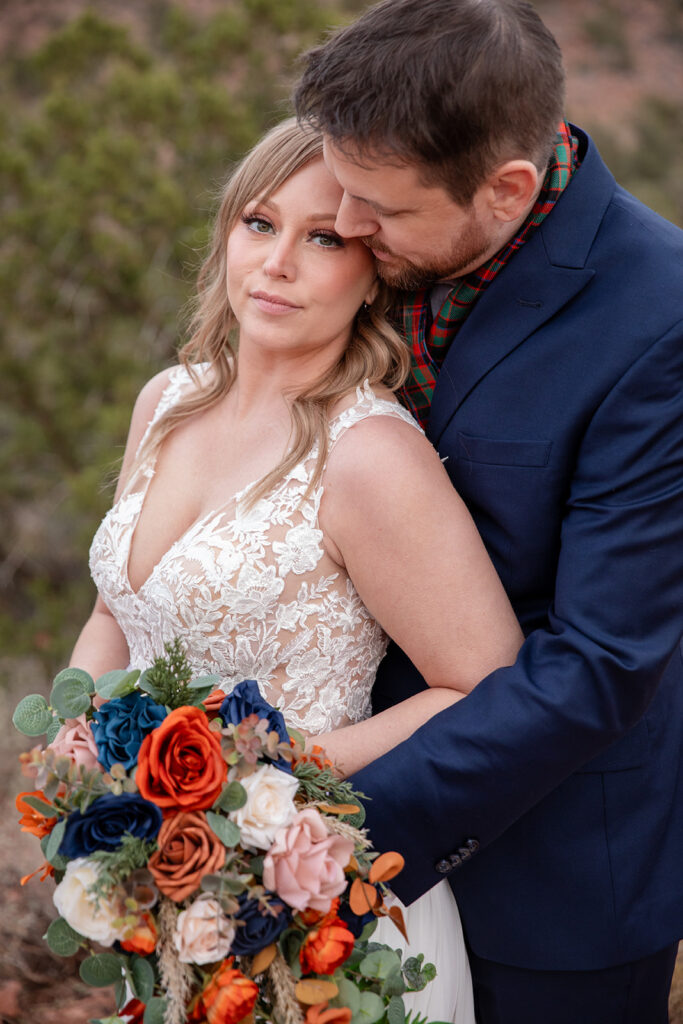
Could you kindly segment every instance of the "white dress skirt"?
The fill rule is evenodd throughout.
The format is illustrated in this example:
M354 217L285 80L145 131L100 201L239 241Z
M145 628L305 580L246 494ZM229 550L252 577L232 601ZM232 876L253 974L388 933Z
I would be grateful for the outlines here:
M437 973L436 978L421 991L403 996L406 1009L420 1014L429 1021L447 1024L475 1024L471 977L457 905L449 884L444 879L407 908L394 896L391 902L396 903L403 911L409 941L408 944L390 918L381 918L373 935L373 941L382 942L395 949L400 949L404 958L424 953L424 963L434 963Z

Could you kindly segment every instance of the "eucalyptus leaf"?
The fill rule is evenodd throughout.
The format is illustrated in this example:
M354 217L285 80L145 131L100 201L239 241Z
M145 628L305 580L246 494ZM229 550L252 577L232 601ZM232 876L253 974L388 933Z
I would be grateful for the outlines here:
M38 694L31 694L26 696L20 701L15 710L12 719L15 728L26 736L39 736L46 732L53 720L53 715L45 698Z
M364 977L383 980L387 978L393 971L401 969L401 959L393 950L385 949L369 953L361 962L359 966L359 971Z
M200 882L200 888L204 891L213 892L219 895L227 894L230 895L238 895L245 891L247 887L246 883L238 878L225 875L205 875Z
M138 689L145 692L158 702L160 702L163 695L161 690L154 683L149 680L147 670L144 670L138 679L137 684Z
M216 686L220 681L220 676L210 674L191 680L187 685L188 689L194 690L209 687L210 691L216 688Z
M56 859L59 855L59 848L63 839L66 825L66 819L62 818L54 827L50 833L45 844L44 853L47 861L54 866L57 867Z
M85 671L75 667L68 667L58 673L53 682L53 685L66 681L76 680L83 685L89 694L95 693L95 685L92 676Z
M203 702L210 694L213 690L213 687L209 686L192 691L192 696L188 703L191 706L197 706Z
M76 679L68 678L54 684L50 697L50 701L53 707L63 719L74 719L85 713L91 706L91 699L85 683Z
M61 728L62 724L57 716L53 714L52 720L46 731L46 744L49 745L54 742Z
M142 1002L146 1004L150 1001L154 994L155 980L155 976L153 968L149 961L142 957L137 957L133 963L130 971L132 978L136 997Z
M109 700L119 698L125 696L130 693L135 689L135 684L140 675L140 670L134 670L130 671L122 670L112 670L99 677L95 684L95 688L98 695L105 700Z
M368 991L363 991L360 996L360 1004L358 1010L352 1017L351 1024L374 1024L382 1018L385 1012L385 1004L383 999L375 993Z
M70 957L76 954L86 940L78 933L62 918L58 918L49 925L44 938L52 952L61 957Z
M334 980L338 987L338 994L329 1004L334 1007L348 1008L353 1015L359 1010L361 993L356 984L352 981L342 975L341 977L334 976Z
M376 930L378 923L375 917L364 926L359 939L360 942L364 942L369 940Z
M57 817L57 812L51 804L34 796L23 796L23 801L39 813L47 817Z
M214 806L226 812L237 810L245 805L248 798L246 789L237 781L233 781L224 788L221 793Z
M387 1024L405 1024L406 1014L404 1002L400 995L394 995L390 1000L387 1009Z
M130 992L126 976L122 974L122 977L114 984L113 989L114 998L117 1009L121 1009L128 1003L130 996Z
M102 953L90 956L81 963L79 971L82 981L94 987L105 987L115 984L121 979L125 961L120 957L110 953Z
M226 847L235 847L239 842L241 834L239 827L233 822L223 816L209 810L206 814L207 822L214 833Z
M406 986L400 966L398 964L386 977L382 986L381 995L385 997L395 997L402 996L406 990Z
M143 1024L164 1024L165 1020L166 1000L160 997L154 997L147 1003L143 1018Z
M279 940L280 949L284 958L293 971L299 966L299 954L303 941L304 936L301 932L295 929L287 929L282 934Z

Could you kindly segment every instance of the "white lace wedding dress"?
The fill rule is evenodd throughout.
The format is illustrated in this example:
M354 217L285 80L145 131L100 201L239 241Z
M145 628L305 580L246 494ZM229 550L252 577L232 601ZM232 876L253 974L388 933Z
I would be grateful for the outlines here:
M100 594L125 634L133 667L143 667L164 652L164 644L180 635L195 672L218 674L227 693L242 679L256 679L265 698L282 711L288 723L313 735L361 720L369 715L372 683L387 643L386 635L365 607L348 576L327 555L317 517L324 485L304 497L317 456L314 449L251 508L244 508L249 486L191 525L162 557L136 593L127 576L132 539L154 469L154 455L145 461L99 527L90 550L90 569ZM474 1024L469 972L457 908L448 884L442 882L405 911L411 950L437 965L438 977L411 1004L430 1020ZM330 451L348 429L368 416L390 416L419 428L408 412L394 402L378 398L367 385L358 391L356 403L330 422ZM172 371L151 423L194 386L185 370L179 366ZM382 921L377 939L403 949L406 944L391 922Z

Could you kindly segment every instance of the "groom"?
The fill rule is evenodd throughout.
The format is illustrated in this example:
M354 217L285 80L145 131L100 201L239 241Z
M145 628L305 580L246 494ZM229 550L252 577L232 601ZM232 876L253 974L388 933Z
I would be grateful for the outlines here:
M447 876L458 899L470 951L479 1024L664 1024L677 941L683 932L683 668L680 648L683 598L683 234L618 187L587 134L563 121L563 73L558 44L525 0L386 0L311 52L296 94L298 114L324 131L326 164L345 189L336 227L343 236L362 236L376 256L380 276L404 289L403 320L414 360L403 398L427 430L459 492L468 503L527 636L516 664L492 673L468 696L355 777L354 784L371 797L367 819L378 848L402 850L407 864L395 888L409 902ZM425 683L395 646L385 660L375 692L376 711L409 695Z

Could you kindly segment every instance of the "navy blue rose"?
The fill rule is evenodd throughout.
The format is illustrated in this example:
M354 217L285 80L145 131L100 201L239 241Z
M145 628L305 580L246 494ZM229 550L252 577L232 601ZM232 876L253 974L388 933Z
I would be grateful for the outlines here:
M138 753L143 740L152 731L164 720L167 714L166 709L137 690L123 697L109 700L93 713L92 730L98 750L98 760L108 772L115 763L121 763L127 771L136 765Z
M281 742L289 743L289 738L283 714L266 701L261 694L256 681L251 679L240 682L225 699L219 708L219 715L225 725L232 724L238 725L242 720L252 714L256 714L259 718L264 719L268 722L269 730L277 732ZM290 765L281 757L272 763L277 767L287 771L291 771Z
M70 859L87 856L98 850L112 851L120 846L125 832L149 842L157 837L163 820L161 809L137 794L120 794L107 793L95 800L83 814L76 809L67 818L64 836L59 849L60 854Z
M277 914L272 914L262 909L257 900L249 898L244 892L239 898L240 907L234 918L242 923L237 925L236 933L230 951L234 955L252 955L274 942L291 922L291 911L282 903L277 900L276 894L267 891L266 895L274 898L269 907Z

